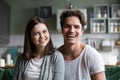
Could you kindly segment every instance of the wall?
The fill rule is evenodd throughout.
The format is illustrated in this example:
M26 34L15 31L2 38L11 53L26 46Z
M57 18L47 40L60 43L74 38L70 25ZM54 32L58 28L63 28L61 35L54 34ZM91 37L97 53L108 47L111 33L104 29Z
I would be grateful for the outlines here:
M7 44L9 42L10 28L10 10L9 5L5 2L1 0L0 1L0 44Z
M56 29L56 13L57 9L66 8L66 5L69 5L66 3L71 3L77 7L78 8L87 8L88 14L88 18L89 16L91 11L91 7L92 8L94 4L114 4L119 3L118 1L120 0L50 0L52 1L46 0L4 0L10 5L11 9L11 25L10 23L11 31L10 29L11 34L24 34L25 27L27 22L32 16L36 15L35 10L35 8L37 8L41 6L50 6L52 7L53 17L51 19L47 19L48 22L53 33L53 30L55 33ZM89 23L89 20L88 21Z
M10 38L10 43L7 45L1 47L0 45L1 49L0 47L0 55L3 54L8 53L9 48L16 47L16 48L19 47L19 49L20 47L19 52L23 52L24 37L24 35L11 35ZM97 34L97 37L96 34L91 34L93 35L89 34L84 34L82 37L81 41L86 43L90 45L88 42L88 40L93 39L94 41L98 41L99 43L99 48L101 45L101 41L106 40L104 39L115 40L119 38L120 38L120 35L112 34L111 35L107 34L101 35L102 34ZM101 55L102 56L104 61L105 61L105 64L109 64L108 63L110 64L112 61L114 64L114 60L115 62L117 58L117 61L120 61L120 47L117 47L113 46L111 51L106 51L108 52L104 51L98 50ZM55 47L57 48L63 44L63 39L62 35L57 33L57 34L52 33L51 35L52 39L53 42ZM96 46L91 45L91 46L96 47ZM115 57L115 61L114 59Z
M66 8L66 4L65 0L54 0L48 1L50 0L6 0L6 1L11 7L11 21L10 28L11 26L10 33L11 31L10 41L8 45L5 46L23 46L24 38L24 32L27 21L33 16L36 15L35 10L35 8L42 6L51 6L52 8L52 10L53 14L51 18L47 19L46 19L49 24L52 38L55 47L58 47L63 44L63 38L61 34L56 31L56 13L57 9L59 9ZM68 1L69 4L70 2L78 8L87 8L88 14L88 24L89 26L89 21L90 13L92 12L92 8L94 4L115 4L120 3L120 1L119 0L66 0L67 1ZM82 38L82 41L86 43L90 39L97 39L101 40L108 39L112 40L111 39L115 40L119 38L120 38L120 34L95 34L85 33ZM101 54L105 54L107 56L109 55L113 55L118 56L118 60L120 60L119 58L120 56L120 50L119 52L120 48L118 47L117 49L115 46L111 52L102 52L100 51ZM0 51L1 54L4 53L5 49L3 49L1 50ZM88 25L88 29L89 31L89 27Z

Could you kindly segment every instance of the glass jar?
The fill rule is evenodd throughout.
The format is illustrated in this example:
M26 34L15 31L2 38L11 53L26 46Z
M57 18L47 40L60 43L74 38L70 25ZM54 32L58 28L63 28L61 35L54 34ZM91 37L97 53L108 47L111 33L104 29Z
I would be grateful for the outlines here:
M101 11L99 9L97 12L97 18L101 18Z
M106 18L107 18L107 11L105 9L104 12L103 17Z
M92 32L96 32L96 23L94 23L96 22L92 23Z
M113 23L110 23L110 32L113 32Z
M98 23L100 22L96 23L96 32L100 32L100 23Z

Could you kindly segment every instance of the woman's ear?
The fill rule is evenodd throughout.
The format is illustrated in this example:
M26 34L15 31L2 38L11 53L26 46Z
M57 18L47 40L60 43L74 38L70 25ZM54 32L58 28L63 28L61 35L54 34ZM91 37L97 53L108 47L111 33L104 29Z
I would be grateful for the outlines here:
M61 26L61 33L63 33L63 28Z

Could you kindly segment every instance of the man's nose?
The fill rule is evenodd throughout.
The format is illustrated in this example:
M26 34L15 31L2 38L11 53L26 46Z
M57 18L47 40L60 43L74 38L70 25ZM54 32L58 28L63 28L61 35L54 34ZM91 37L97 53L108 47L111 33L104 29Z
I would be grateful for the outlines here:
M75 30L73 25L72 27L71 25L70 30L72 32Z

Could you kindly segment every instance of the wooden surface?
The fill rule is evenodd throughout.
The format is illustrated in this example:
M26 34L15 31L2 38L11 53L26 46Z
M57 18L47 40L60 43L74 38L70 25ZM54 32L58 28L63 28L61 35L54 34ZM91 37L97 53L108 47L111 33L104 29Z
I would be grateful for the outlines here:
M9 69L7 68L12 68L13 70L14 66L15 65L10 65L6 64L5 67L0 67L0 68Z
M117 65L105 65L106 67L111 66L116 66L120 65L120 61L115 64Z
M117 63L116 65L120 65L120 61L118 62Z

